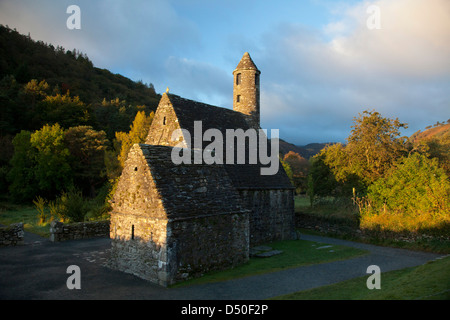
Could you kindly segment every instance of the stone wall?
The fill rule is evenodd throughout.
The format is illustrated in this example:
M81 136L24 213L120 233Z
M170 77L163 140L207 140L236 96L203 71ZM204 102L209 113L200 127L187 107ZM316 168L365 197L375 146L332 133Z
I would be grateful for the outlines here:
M24 234L23 223L16 223L5 227L0 227L0 247L3 246L10 246L23 245L24 243Z
M113 212L111 216L111 232L110 230L111 244L110 259L107 266L112 269L121 271L135 275L141 278L158 284L165 285L167 277L167 254L168 252L166 234L167 220L154 217L147 217L140 215L128 214L124 214L117 212Z
M242 213L226 214L219 214L182 220L174 221L170 223L171 238L175 241L175 246L172 257L175 260L171 261L176 268L170 270L171 276L175 282L201 276L205 273L214 270L222 270L234 267L248 261L249 257L249 216L247 211Z
M61 222L57 221L52 221L50 227L50 241L57 242L71 240L92 238L101 237L109 237L110 228L109 221L104 221L82 222L69 224L65 224Z
M253 246L273 241L295 239L296 235L294 220L295 218L294 213L293 190L286 189L272 190L240 190L239 192L245 206L252 211L249 221L250 225L250 245Z
M127 214L116 213L112 214L111 227L111 246L110 259L108 266L113 269L136 275L141 278L160 285L167 286L191 278L199 276L209 271L229 268L248 261L249 254L248 239L248 213L224 214L168 220Z

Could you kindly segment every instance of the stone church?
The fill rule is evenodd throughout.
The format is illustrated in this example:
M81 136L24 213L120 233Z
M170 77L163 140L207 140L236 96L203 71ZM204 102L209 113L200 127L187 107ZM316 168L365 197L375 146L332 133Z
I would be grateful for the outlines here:
M173 150L181 145L192 150L194 155L205 147L205 142L196 150L186 142L185 132L193 133L195 121L201 121L203 132L209 129L216 129L225 134L226 129L260 129L260 71L246 52L234 71L233 110L214 106L186 99L167 92L163 94L156 112L145 144L135 144L129 153L112 202L110 233L112 246L109 264L111 268L127 272L160 285L167 286L186 279L200 276L208 271L230 268L246 262L249 258L249 250L252 246L277 240L291 239L295 237L294 222L294 190L282 166L275 175L260 175L261 163L226 164L186 163L175 164L171 157ZM181 133L173 139L174 131Z

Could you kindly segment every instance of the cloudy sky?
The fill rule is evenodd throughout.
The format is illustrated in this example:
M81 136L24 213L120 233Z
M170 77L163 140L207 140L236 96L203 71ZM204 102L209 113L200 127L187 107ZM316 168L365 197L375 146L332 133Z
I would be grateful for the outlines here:
M281 138L298 145L314 142L345 141L350 132L353 118L365 110L376 110L384 116L408 123L410 128L402 133L409 135L439 121L450 119L450 0L381 0L377 1L287 0L278 1L268 0L114 0L0 0L0 23L38 40L85 52L97 67L104 68L132 79L154 84L157 92L162 93L169 87L171 92L187 98L232 109L232 73L244 53L248 51L261 72L261 126L265 129L279 129ZM66 23L72 14L66 12L69 5L77 5L81 12L81 30L69 30Z

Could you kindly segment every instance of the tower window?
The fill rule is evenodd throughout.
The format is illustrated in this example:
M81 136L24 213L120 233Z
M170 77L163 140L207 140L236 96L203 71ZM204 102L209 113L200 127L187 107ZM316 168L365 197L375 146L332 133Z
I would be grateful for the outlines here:
M166 125L166 118L164 115L163 121L163 125Z
M236 85L240 85L241 81L241 73L238 73L236 76Z
M240 102L241 96L239 95L237 95L236 100L236 102Z
M131 239L134 240L134 225L132 225L131 235Z

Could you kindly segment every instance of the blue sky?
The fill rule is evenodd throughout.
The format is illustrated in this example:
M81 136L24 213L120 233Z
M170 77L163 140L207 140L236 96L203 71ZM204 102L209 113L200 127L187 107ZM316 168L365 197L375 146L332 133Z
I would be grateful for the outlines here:
M310 0L301 1L237 0L146 0L116 1L100 0L1 0L0 5L0 23L16 29L23 34L30 34L32 38L86 53L97 67L105 68L133 79L153 84L160 94L169 86L170 92L192 99L228 108L232 107L232 73L245 51L249 52L261 72L261 126L265 129L280 129L280 138L301 146L313 142L345 141L350 132L353 118L365 110L378 110L384 117L395 118L410 125L404 134L409 135L439 121L446 121L450 116L450 0L398 0L350 1ZM79 5L81 12L81 30L70 30L66 27L67 7L72 4ZM366 10L371 6L379 7L380 29L369 29L366 24L372 13Z

